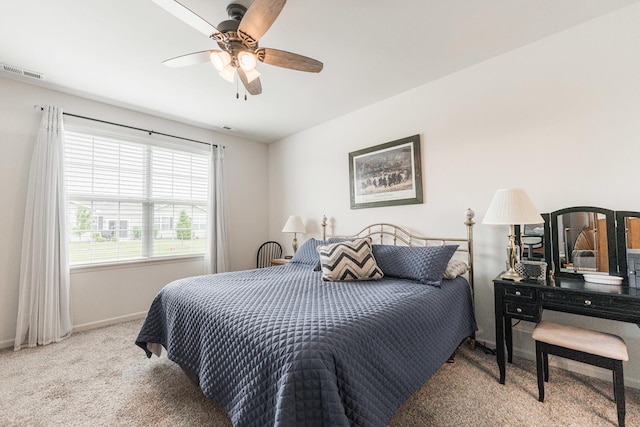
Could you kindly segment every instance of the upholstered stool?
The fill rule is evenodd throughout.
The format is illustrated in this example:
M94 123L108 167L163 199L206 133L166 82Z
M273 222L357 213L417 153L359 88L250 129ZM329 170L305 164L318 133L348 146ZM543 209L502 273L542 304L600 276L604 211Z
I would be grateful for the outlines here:
M545 321L541 321L535 328L532 336L536 344L536 354L537 376L540 403L544 401L544 382L549 380L548 354L554 355L612 370L613 374L614 395L617 407L618 423L620 427L624 427L625 411L625 403L623 369L622 361L628 361L628 354L626 345L623 339L615 335Z

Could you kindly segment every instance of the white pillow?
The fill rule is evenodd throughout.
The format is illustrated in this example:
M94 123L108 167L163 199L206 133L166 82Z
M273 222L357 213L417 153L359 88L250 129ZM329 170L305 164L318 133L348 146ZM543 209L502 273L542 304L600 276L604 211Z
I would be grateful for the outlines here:
M449 261L447 266L442 276L447 279L454 279L459 276L465 274L469 269L468 265L464 262L457 260L451 260Z

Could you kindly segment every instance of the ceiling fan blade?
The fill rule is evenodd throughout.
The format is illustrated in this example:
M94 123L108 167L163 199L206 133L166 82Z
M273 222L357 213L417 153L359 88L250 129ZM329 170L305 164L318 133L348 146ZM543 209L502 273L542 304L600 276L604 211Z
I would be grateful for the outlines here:
M255 53L260 61L267 64L300 71L319 73L323 68L323 63L314 59L282 50L267 48L258 48Z
M261 83L259 77L250 82L249 83L244 70L238 66L237 70L239 77L247 91L252 95L258 95L262 93L262 88Z
M213 34L219 32L216 27L215 27L191 10L176 0L152 0L158 5L182 21L209 37Z
M215 50L206 50L208 51L203 51L186 54L163 61L163 64L170 67L182 67L187 66L194 65L210 61L210 54Z
M287 0L255 0L246 12L239 25L238 31L252 38L254 42L257 42L268 30L279 15Z

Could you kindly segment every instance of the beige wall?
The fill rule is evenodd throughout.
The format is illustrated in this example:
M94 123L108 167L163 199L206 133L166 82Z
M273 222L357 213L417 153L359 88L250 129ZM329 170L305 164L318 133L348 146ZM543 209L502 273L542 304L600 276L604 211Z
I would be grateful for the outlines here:
M254 267L256 247L267 238L267 145L143 114L5 78L0 78L0 183L0 198L2 205L0 212L0 347L12 345L15 333L17 311L20 256L25 200L31 155L41 116L40 112L33 109L33 105L56 105L72 113L203 141L212 141L226 146L225 161L229 226L231 268L237 270ZM72 318L75 330L105 324L138 316L145 312L156 293L164 284L181 277L202 274L204 265L201 259L187 261L142 263L122 268L96 268L72 270L71 277ZM112 127L111 131L118 132L120 128Z
M333 219L335 233L348 234L369 223L383 221L394 222L426 235L452 235L464 237L463 214L468 206L476 211L476 310L480 328L477 338L494 346L492 279L504 268L507 227L481 225L482 218L496 189L518 186L525 188L542 213L575 205L594 205L616 210L640 210L640 194L636 191L637 161L640 156L640 43L640 5L636 4L449 76L290 137L269 146L270 237L289 246L289 237L280 232L288 214L302 215L310 232L304 238L320 236L319 221L323 214ZM420 205L353 210L349 207L348 152L416 134L421 136L425 202ZM627 384L640 388L640 329L635 325L548 312L545 317L620 334L627 340L632 356L624 371ZM531 323L523 322L513 331L517 353L533 358ZM580 366L581 371L590 373L592 368ZM609 373L596 372L610 380Z

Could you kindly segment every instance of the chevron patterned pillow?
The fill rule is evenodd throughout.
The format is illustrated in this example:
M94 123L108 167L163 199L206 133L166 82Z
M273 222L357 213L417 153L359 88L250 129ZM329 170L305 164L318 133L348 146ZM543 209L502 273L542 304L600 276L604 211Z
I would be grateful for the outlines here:
M347 241L352 241L357 239L353 238L335 237L334 237L329 237L325 242L324 240L324 244L330 244L339 243ZM321 266L321 262L319 259L317 263L314 267L314 271L320 271L322 270Z
M376 280L383 277L383 273L378 266L372 252L371 243L371 238L364 238L317 247L320 256L322 275L322 279L326 281L345 281Z

